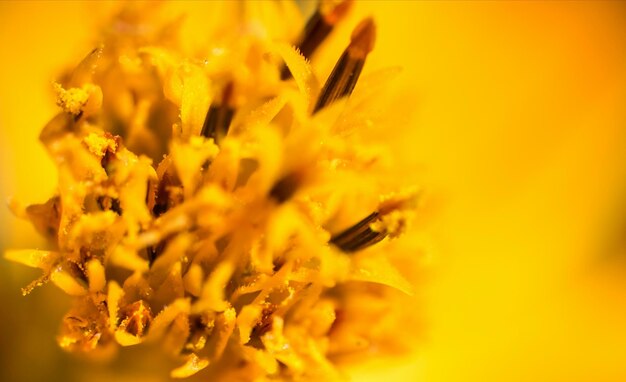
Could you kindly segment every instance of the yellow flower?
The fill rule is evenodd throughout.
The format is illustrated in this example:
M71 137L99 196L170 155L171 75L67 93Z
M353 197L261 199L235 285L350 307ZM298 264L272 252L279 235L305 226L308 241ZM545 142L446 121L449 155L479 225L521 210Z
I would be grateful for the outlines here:
M322 1L302 32L295 48L288 44L300 23L283 22L298 14L292 2L228 4L235 10L227 29L214 30L207 45L190 54L176 37L183 21L167 17L167 10L129 3L111 20L100 44L54 88L62 111L45 126L40 137L59 171L58 193L45 203L22 208L13 203L14 213L28 218L49 241L54 250L7 250L6 258L44 271L41 277L24 289L24 294L49 280L76 300L73 308L65 315L57 342L66 350L105 356L118 348L154 341L183 363L169 374L178 379L202 372L219 378L311 380L341 379L335 362L348 354L384 355L403 350L415 337L402 338L396 329L410 321L411 312L403 312L402 303L413 289L385 254L390 241L407 229L416 206L418 190L385 177L393 161L382 142L370 142L358 132L383 122L376 117L379 99L397 69L385 69L360 78L375 43L375 18L369 17L358 23L327 80L320 81L309 61L345 16L352 2Z
M623 203L626 66L626 26L621 2L450 2L370 0L357 1L312 58L310 67L321 88L350 39L350 33L360 20L373 15L377 28L376 48L371 52L349 103L355 103L369 74L394 64L404 67L392 89L375 91L377 101L370 103L371 129L355 128L359 146L334 141L338 151L352 151L362 164L375 157L389 169L378 177L388 184L416 183L436 197L417 209L415 226L399 239L380 243L365 252L385 248L385 255L414 285L420 280L416 298L402 304L402 310L423 313L423 320L400 326L385 317L375 327L392 326L397 338L410 338L408 331L424 332L416 356L337 357L333 361L357 381L433 381L624 380L623 345L626 341L623 264L601 256L598 243L609 227L601 223L609 211L623 218L615 203ZM97 47L92 31L108 33L102 18L118 6L114 2L0 1L0 84L1 200L16 196L12 203L20 210L18 201L44 201L55 192L57 172L36 136L53 113L58 113L51 83L58 82L67 90L83 86L70 84L57 70ZM27 299L20 299L19 287L27 284L38 271L6 262L0 268L0 293L5 307L0 315L1 380L161 381L174 369L188 363L177 375L205 365L200 358L167 358L147 343L126 348L108 364L85 362L83 357L67 357L52 340L68 302L57 287L38 288ZM251 24L246 31L269 29L265 36L290 35L283 41L295 42L305 23L299 14L266 24L268 13L241 13L228 3L176 1L162 4L173 17L186 13L179 37L168 34L183 58L202 58L214 36L229 35L235 17L245 17ZM0 207L0 248L47 248L26 222L16 219ZM342 223L348 226L356 208L362 208L361 218L372 212L373 201L356 196L344 199ZM271 371L274 357L254 348L245 355ZM433 238L437 256L422 256L421 236ZM90 153L108 146L106 137L95 133L93 142ZM130 254L120 257L140 270L146 258ZM133 144L169 153L138 134ZM50 215L37 229L45 232L60 211L49 207ZM236 158L240 146L228 144L229 139L217 146ZM129 55L119 61L128 71L141 62ZM392 68L372 81L386 83L398 71ZM203 380L216 364L211 364L188 380ZM311 203L308 208L322 220L326 209ZM255 88L254 77L244 70L238 77ZM131 306L120 308L120 321L133 316ZM415 265L415 261L431 261L426 274ZM310 14L316 3L303 1L303 14ZM333 307L326 303L317 310L323 318ZM201 292L201 285L186 281L184 287ZM356 359L359 363L343 369L343 362ZM362 181L361 176L345 177L344 182ZM116 209L111 197L101 204ZM184 330L183 317L172 326ZM199 337L191 341L198 348L204 341ZM224 195L217 188L211 199ZM221 102L224 91L213 94ZM436 220L423 224L434 213ZM339 224L328 232L339 232ZM370 187L362 182L354 187Z

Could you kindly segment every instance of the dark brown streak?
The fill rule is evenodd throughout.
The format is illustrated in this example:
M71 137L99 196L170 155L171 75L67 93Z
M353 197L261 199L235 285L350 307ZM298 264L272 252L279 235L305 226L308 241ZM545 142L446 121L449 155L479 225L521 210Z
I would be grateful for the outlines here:
M301 172L296 171L288 174L282 178L277 181L270 191L269 195L279 203L283 203L292 197L295 193L301 184L303 176Z
M345 252L354 252L360 250L377 243L386 237L387 233L374 231L370 228L370 224L381 218L378 211L372 213L351 227L332 237L330 243L336 246Z
M388 235L384 232L377 232L372 230L368 227L366 231L361 236L359 240L355 240L349 248L345 251L349 252L353 252L358 251L365 248L373 245L379 242L384 239Z
M351 227L334 236L331 240L331 242L340 242L350 237L352 237L358 232L364 229L379 216L379 212L375 211Z
M350 56L348 52L344 52L330 75L321 92L313 112L313 114L336 100L351 94L355 87L363 67L365 63L365 59L356 59Z
M205 137L214 139L216 143L222 140L227 134L235 111L231 104L232 100L233 84L229 82L226 86L223 91L221 102L215 102L210 106L205 119L201 133Z
M305 27L304 32L299 42L296 46L300 52L305 58L310 60L314 53L318 48L323 43L339 21L345 17L352 4L352 0L346 0L332 7L324 7L320 5L309 19ZM283 66L281 73L281 80L285 80L291 77L291 73L287 67Z
M333 26L326 22L319 9L318 8L308 21L305 28L304 35L301 41L297 46L298 49L305 58L310 59L317 48L326 38L332 30ZM281 73L281 80L285 80L291 77L291 72L287 66L283 66Z
M375 36L375 26L372 19L368 18L363 21L357 26L353 32L350 43L339 59L321 91L313 111L314 114L321 109L341 98L350 95L354 89L364 66L367 56L372 50L374 46Z
M149 267L151 267L156 259L161 255L165 248L167 243L167 239L165 239L153 246L149 246L146 248L147 256L148 254Z

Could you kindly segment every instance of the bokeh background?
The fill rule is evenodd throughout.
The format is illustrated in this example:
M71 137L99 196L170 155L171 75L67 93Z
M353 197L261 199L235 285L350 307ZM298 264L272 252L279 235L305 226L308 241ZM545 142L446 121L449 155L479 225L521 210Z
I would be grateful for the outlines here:
M368 60L366 71L393 65L405 67L398 84L394 107L404 123L380 136L397 153L397 175L414 180L429 190L422 232L429 244L416 281L418 300L413 308L420 310L425 322L415 355L369 363L352 371L356 380L439 381L626 381L626 186L626 6L620 2L578 2L364 1L357 4L345 27L341 27L319 57L336 57L348 40L349 30L362 15L374 14L378 27L377 47ZM42 126L56 112L51 85L61 71L76 64L97 43L98 29L116 4L111 2L1 1L0 12L0 201L15 196L23 203L43 202L54 191L56 173L37 137ZM0 259L0 381L108 381L121 369L128 381L160 381L154 366L171 362L156 355L151 365L133 363L133 351L123 352L113 365L87 363L58 349L54 340L57 327L70 302L52 286L37 289L26 298L19 291L39 273ZM0 207L0 249L43 247L31 226L11 216L8 208ZM178 3L179 8L189 7L191 26L209 22L200 2ZM318 67L322 79L333 64ZM305 11L314 5L303 1Z

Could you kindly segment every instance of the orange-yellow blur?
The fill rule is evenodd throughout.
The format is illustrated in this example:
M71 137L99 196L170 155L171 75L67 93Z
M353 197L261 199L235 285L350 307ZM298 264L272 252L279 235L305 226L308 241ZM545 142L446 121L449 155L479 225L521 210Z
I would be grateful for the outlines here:
M379 380L381 374L390 380L460 381L595 380L620 381L626 378L623 356L626 342L626 268L606 242L614 210L625 197L626 162L623 157L626 120L626 7L621 3L461 2L363 2L337 31L332 44L319 52L320 76L324 79L348 38L351 25L363 15L374 14L379 32L378 41L365 69L366 73L396 63L405 68L392 103L398 112L398 128L378 137L390 143L403 166L396 169L397 176L413 178L428 190L429 200L422 230L428 244L424 270L407 271L418 284L419 298L414 307L424 314L423 342L418 353L405 359L379 361L354 370L357 380ZM52 192L56 174L37 138L40 129L55 112L52 83L60 70L73 65L91 49L101 17L113 7L109 3L45 2L1 2L0 7L0 146L0 199L15 195L26 203L43 201ZM0 294L5 305L0 316L1 380L107 380L114 371L103 366L89 367L57 350L53 341L56 325L67 303L56 290L39 290L23 300L18 290L32 279L32 274L2 260ZM44 245L27 224L12 217L6 208L0 210L0 249ZM147 365L134 366L122 360L128 380L157 381ZM189 44L194 45L193 26L205 22L200 2L192 2L190 15ZM40 314L42 304L48 304L50 315Z

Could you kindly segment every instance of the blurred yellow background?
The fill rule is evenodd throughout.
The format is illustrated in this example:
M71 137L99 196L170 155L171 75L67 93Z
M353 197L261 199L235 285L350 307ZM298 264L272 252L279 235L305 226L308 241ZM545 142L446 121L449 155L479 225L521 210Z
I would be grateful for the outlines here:
M402 97L394 105L407 122L382 136L398 155L397 175L416 180L429 191L431 205L425 229L430 239L427 278L419 282L419 305L426 323L417 353L405 359L375 362L353 371L358 380L439 381L626 381L626 264L614 240L626 240L625 180L626 176L626 6L619 2L387 2L362 1L335 35L336 43L319 53L334 58L345 44L350 29L361 15L374 14L378 28L377 46L368 61L366 71L398 64L405 69L396 89ZM0 200L16 195L23 203L43 202L54 190L56 172L37 139L39 130L56 111L51 83L63 69L73 66L95 45L98 28L111 3L51 2L0 2ZM40 288L23 299L19 290L38 274L0 259L0 295L4 304L0 316L0 381L78 381L109 380L108 368L86 364L58 350L54 339L58 323L70 302L52 286ZM0 208L0 249L43 246L29 225L12 217L7 208ZM141 368L131 370L129 380L159 381L158 377ZM191 12L190 22L203 23L202 12ZM202 3L179 4L200 10Z

